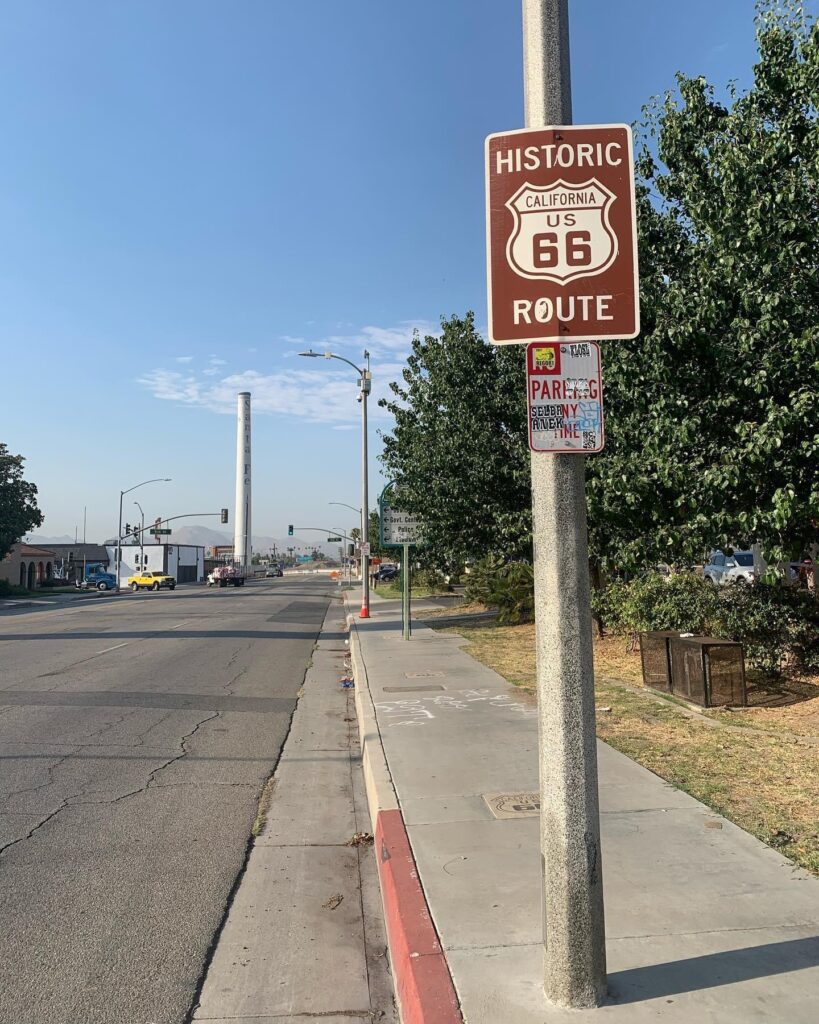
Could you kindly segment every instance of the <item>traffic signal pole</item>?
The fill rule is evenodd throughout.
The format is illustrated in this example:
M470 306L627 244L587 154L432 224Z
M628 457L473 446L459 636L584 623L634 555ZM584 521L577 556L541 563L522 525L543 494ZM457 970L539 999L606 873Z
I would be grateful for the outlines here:
M599 1005L607 989L597 776L593 663L585 489L585 457L579 454L531 453L539 740L541 846L543 878L544 990L550 1002L579 1009ZM572 119L569 45L568 0L522 0L526 126L569 125Z

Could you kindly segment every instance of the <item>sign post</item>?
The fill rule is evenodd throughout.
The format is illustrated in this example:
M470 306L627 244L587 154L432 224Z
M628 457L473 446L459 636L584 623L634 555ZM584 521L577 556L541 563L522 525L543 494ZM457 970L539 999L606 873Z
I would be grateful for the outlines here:
M577 1009L599 1005L607 991L596 749L593 659L585 490L585 452L598 451L603 445L602 388L596 339L635 338L640 330L632 144L628 125L572 126L568 0L523 0L525 129L493 134L486 141L487 246L489 334L493 343L532 343L527 354L527 394L531 457L539 744L544 962L544 989L550 1002Z
M410 545L405 543L403 546L403 553L401 569L402 583L402 631L403 639L407 640L411 639L411 575L410 552Z
M401 547L403 551L401 567L402 591L402 638L408 641L411 637L411 547L422 543L422 524L418 519L396 507L395 481L385 487L379 498L380 543L382 547Z

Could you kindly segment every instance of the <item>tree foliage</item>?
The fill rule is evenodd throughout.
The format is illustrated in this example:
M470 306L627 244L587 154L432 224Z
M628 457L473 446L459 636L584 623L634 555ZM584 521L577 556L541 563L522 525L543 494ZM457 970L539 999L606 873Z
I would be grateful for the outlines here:
M382 402L395 418L394 430L384 437L383 464L401 488L402 505L425 523L426 545L418 550L419 556L453 565L493 550L526 555L531 549L531 523L523 355L518 347L498 348L487 345L475 329L473 313L441 320L441 336L415 336L402 380L391 385L393 399Z
M807 24L801 2L760 4L757 17L758 58L752 87L741 97L732 90L727 108L704 79L678 76L678 95L668 94L648 109L638 167L643 330L638 340L608 344L604 353L607 447L603 457L589 461L588 493L592 546L607 563L629 568L653 560L675 561L700 557L704 548L758 539L772 556L792 554L819 537L819 481L816 470L819 447L819 331L817 315L819 280L819 28Z
M655 562L697 561L711 548L760 540L769 559L795 554L819 537L819 191L819 30L797 0L764 0L757 12L758 59L751 88L742 95L729 88L727 106L703 78L677 77L677 89L647 107L637 159L642 334L635 340L606 343L603 353L607 448L586 462L591 553L604 568L631 571ZM455 560L496 552L528 555L530 523L529 462L526 444L522 346L494 348L482 342L471 315L443 320L441 337L415 338L409 362L388 406L396 427L385 439L384 463L401 484L409 507L428 523L432 554Z
M4 558L12 548L29 530L42 524L43 518L36 501L37 486L23 479L23 457L19 455L11 455L6 445L0 442L0 559Z

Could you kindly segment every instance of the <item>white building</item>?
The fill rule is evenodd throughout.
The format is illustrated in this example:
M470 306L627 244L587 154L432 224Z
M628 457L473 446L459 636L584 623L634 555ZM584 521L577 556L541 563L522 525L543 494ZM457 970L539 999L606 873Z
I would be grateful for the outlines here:
M146 544L141 548L137 545L124 545L121 550L120 576L123 586L128 577L142 571L161 571L174 577L178 583L202 582L205 578L205 546L170 544ZM116 571L116 545L107 545L111 573Z

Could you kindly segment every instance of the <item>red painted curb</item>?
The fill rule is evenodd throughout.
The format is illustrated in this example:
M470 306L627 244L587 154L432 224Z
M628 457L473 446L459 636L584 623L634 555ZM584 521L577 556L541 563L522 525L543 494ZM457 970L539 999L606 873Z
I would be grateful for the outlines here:
M375 846L393 974L395 980L402 1024L464 1024L449 969L434 926L420 881L400 809L378 812L376 824Z

